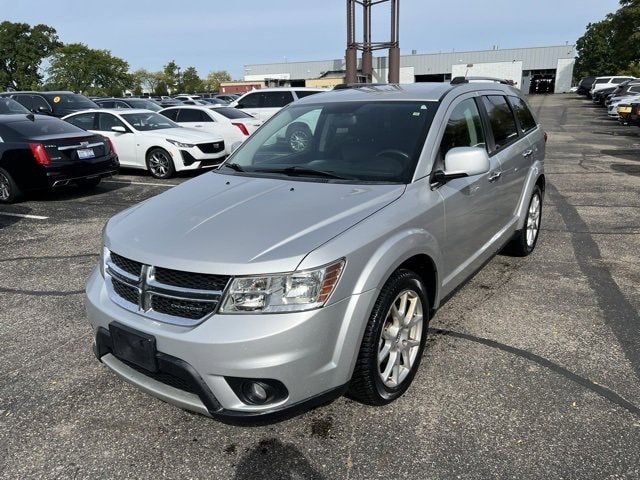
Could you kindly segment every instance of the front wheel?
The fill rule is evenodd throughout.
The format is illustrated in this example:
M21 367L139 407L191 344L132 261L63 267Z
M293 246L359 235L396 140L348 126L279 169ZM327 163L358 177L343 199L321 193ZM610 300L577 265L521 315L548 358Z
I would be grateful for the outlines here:
M175 167L172 158L168 152L161 148L154 148L148 152L146 159L147 167L152 176L159 179L167 179L173 176L175 172Z
M537 185L533 191L530 200L523 229L519 230L505 249L505 253L515 256L526 256L533 252L537 242L539 234L541 222L542 204L542 192Z
M403 394L411 383L419 367L426 339L429 319L429 306L427 294L421 279L412 271L402 269L395 272L385 283L375 304L367 325L352 379L349 388L349 395L357 400L370 405L382 405L392 402Z
M291 151L296 152L304 152L310 147L312 136L311 130L309 128L305 123L297 122L287 128L287 143Z

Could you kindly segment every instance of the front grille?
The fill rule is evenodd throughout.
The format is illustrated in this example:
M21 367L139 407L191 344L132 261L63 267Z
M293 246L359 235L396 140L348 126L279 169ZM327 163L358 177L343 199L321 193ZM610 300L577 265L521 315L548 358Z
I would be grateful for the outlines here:
M216 311L225 288L230 280L229 276L189 272L147 265L109 251L106 258L107 286L111 299L123 308L163 322L186 326L195 325Z
M131 368L144 375L152 379L164 384L183 391L194 394L199 395L199 392L192 382L186 380L167 373L159 372L151 372L126 360L118 357L119 360Z
M131 260L111 252L110 256L113 263L118 267L126 272L139 277L141 274L142 267L142 263Z
M217 153L224 150L225 146L223 141L219 141L221 142L205 143L196 145L202 152L206 154L210 154Z
M155 268L155 278L159 283L184 288L207 290L222 290L226 287L229 277L209 274L196 273L173 270L159 267Z

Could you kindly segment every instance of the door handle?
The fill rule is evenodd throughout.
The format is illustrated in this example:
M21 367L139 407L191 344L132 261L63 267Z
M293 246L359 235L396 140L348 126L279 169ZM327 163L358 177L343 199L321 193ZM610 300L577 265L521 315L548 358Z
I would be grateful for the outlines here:
M527 158L533 154L533 150L531 149L529 149L522 153L523 157Z
M490 182L493 182L500 178L502 172L498 171L494 172L488 177L488 181Z

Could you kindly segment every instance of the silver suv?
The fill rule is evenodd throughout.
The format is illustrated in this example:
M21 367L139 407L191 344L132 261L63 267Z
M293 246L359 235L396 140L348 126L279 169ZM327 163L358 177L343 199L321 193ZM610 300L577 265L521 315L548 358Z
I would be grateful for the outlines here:
M370 405L383 405L401 396L413 380L422 357L430 317L440 303L495 254L505 248L517 255L529 255L538 238L545 181L543 169L546 136L518 90L498 82L470 83L456 78L452 83L366 86L314 95L286 107L250 137L220 169L202 175L114 216L104 228L102 258L87 284L87 312L94 334L94 354L115 373L152 395L194 412L229 418L265 418L307 407L344 393ZM308 147L295 151L281 134L301 119L311 127Z

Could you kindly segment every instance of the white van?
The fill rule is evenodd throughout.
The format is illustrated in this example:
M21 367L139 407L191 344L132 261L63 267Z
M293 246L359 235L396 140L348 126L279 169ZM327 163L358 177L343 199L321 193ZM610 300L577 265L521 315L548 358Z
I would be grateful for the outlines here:
M632 80L636 77L628 76L603 76L601 77L596 77L596 78L589 93L590 93L591 97L598 90L620 84L628 80Z

